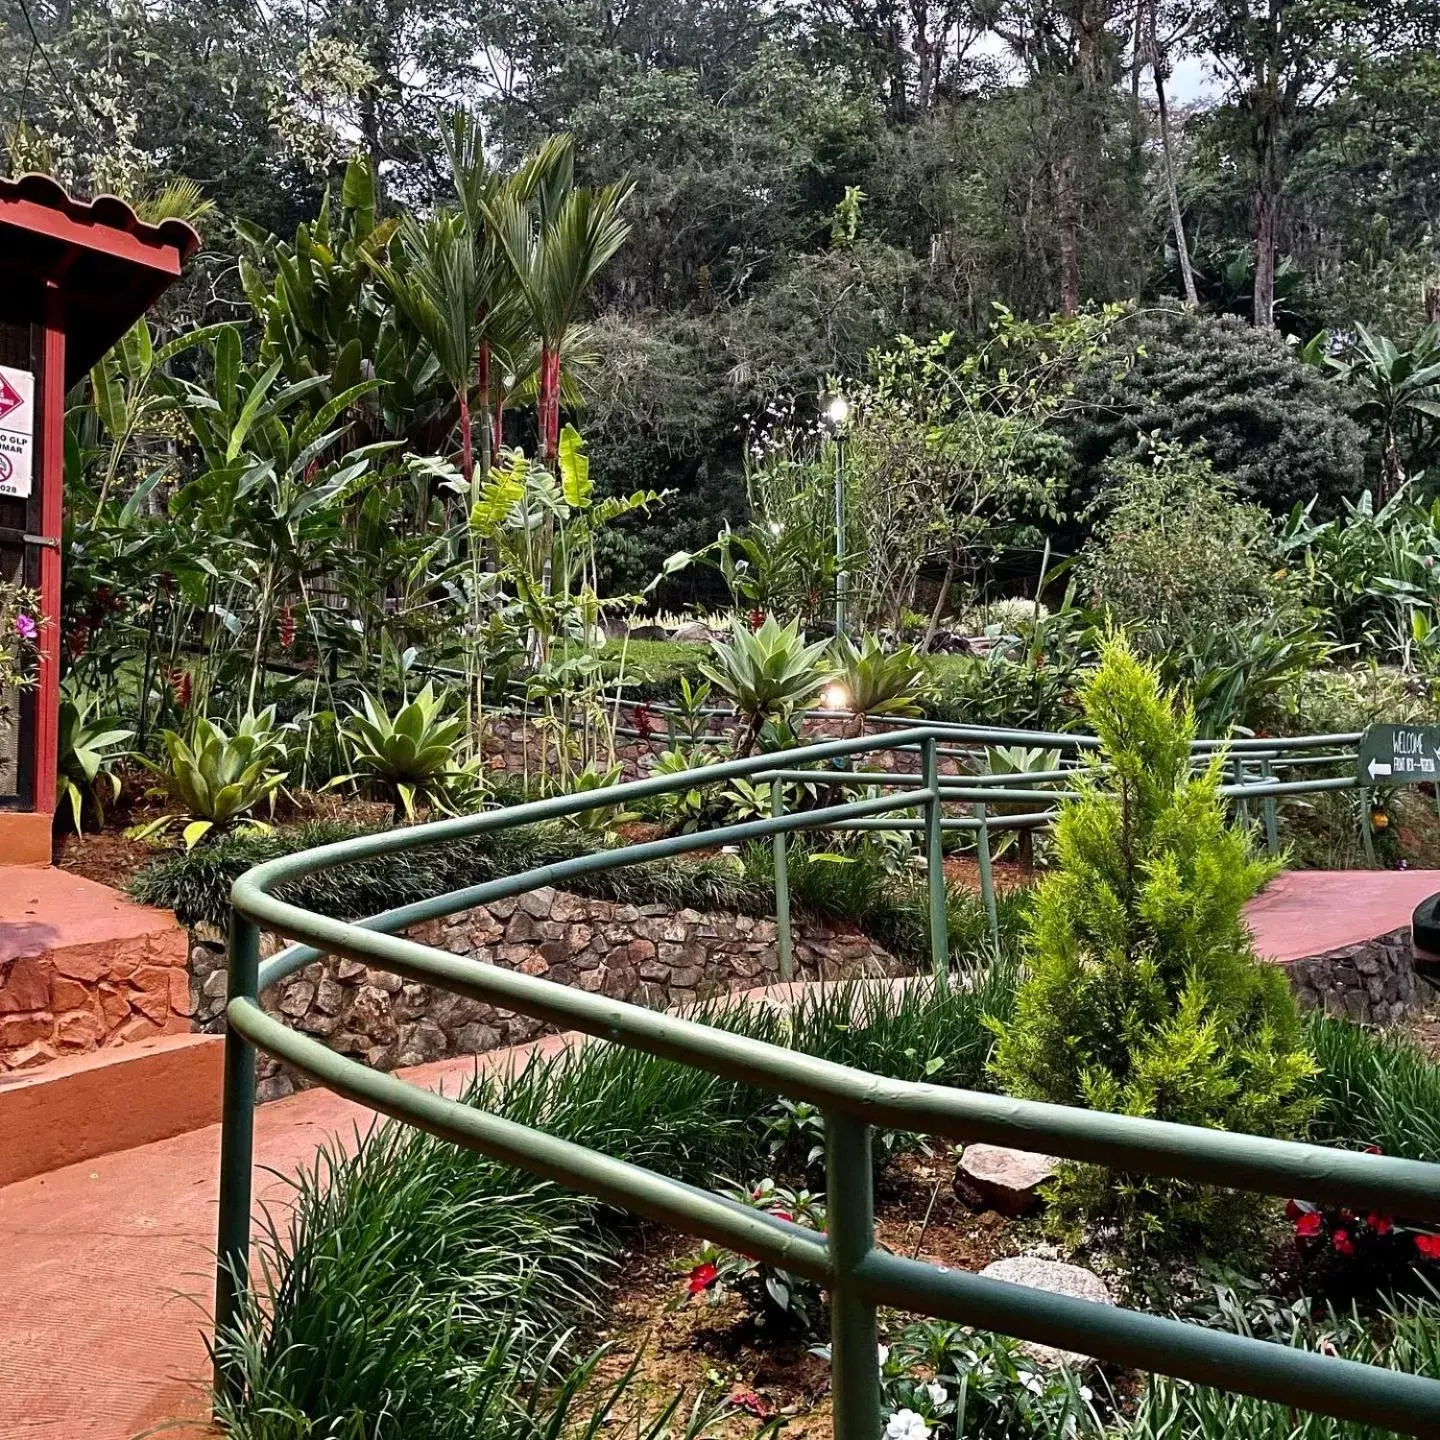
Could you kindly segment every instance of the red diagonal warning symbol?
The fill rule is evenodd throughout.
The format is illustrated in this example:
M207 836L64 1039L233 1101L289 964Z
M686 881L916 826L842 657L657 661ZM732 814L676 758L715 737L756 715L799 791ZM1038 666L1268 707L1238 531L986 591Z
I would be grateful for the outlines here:
M24 399L3 374L0 374L0 420L24 404Z

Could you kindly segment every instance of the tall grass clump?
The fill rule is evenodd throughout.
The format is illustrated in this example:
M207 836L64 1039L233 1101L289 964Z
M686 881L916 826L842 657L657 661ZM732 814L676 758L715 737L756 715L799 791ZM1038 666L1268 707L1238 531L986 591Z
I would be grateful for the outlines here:
M1311 1136L1322 1143L1350 1146L1377 1146L1387 1155L1440 1163L1440 1068L1412 1043L1400 1037L1372 1032L1342 1020L1317 1014L1307 1020L1307 1037L1318 1068L1312 1087L1317 1101Z
M628 1220L600 1204L404 1126L386 1122L362 1138L351 1156L328 1151L295 1179L284 1222L272 1225L257 1246L258 1291L237 1331L219 1339L245 1376L245 1398L221 1404L228 1431L247 1440L398 1440L590 1434L571 1404L551 1428L573 1367L589 1363L572 1351L572 1331L598 1312ZM474 1082L464 1102L690 1183L704 1184L760 1166L767 1155L763 1118L775 1101L768 1093L625 1048L590 1042ZM699 1017L711 1024L896 1077L968 1085L983 1079L992 1041L985 1015L1003 1012L1015 988L1012 970L1000 965L949 987L849 983L811 995L792 1011L715 1001Z
M1111 1433L1115 1440L1266 1440L1390 1440L1392 1432L1356 1422L1348 1422L1249 1397L1162 1377L1150 1378L1134 1417ZM1433 1295L1392 1302L1378 1322L1363 1322L1356 1316L1333 1317L1323 1325L1297 1317L1290 1335L1273 1337L1295 1347L1341 1354L1351 1360L1440 1380L1440 1304Z

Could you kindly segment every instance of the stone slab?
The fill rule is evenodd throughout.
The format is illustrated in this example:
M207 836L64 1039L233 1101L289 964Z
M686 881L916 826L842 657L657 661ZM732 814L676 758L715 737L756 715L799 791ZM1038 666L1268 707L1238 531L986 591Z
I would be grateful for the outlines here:
M1092 1272L1079 1266L1028 1256L1021 1256L999 1260L987 1266L980 1274L984 1277L1072 1298L1113 1306L1115 1301L1104 1281ZM1027 1341L1022 1348L1038 1363L1048 1366L1079 1369L1093 1362L1086 1354Z

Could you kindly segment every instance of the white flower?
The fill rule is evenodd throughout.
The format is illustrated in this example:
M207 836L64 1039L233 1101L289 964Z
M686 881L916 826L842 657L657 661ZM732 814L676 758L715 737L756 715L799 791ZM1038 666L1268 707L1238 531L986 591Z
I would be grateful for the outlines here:
M931 1429L920 1415L907 1408L897 1411L888 1421L884 1434L884 1440L929 1440Z
M937 1409L945 1404L948 1399L948 1392L944 1385L937 1382L930 1382L920 1387L928 1397L932 1405Z
M1093 1397L1093 1393L1090 1387L1081 1385L1078 1392L1080 1399L1084 1402L1090 1402Z
M889 1359L890 1350L888 1346L882 1344L877 1347L878 1364L879 1368L883 1370Z

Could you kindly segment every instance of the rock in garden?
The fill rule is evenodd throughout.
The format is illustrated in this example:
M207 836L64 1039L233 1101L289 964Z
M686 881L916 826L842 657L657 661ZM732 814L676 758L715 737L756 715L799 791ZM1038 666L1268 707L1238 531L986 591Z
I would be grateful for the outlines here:
M1054 1159L1043 1154L984 1144L975 1144L966 1148L958 1165L955 1180L955 1192L964 1202L977 1209L993 1208L1008 1216L1019 1216L1035 1208L1039 1202L1038 1187L1055 1178Z
M700 622L689 622L677 628L668 638L674 643L708 643L711 639L716 638L716 632Z
M1083 1267L1026 1256L998 1260L987 1266L981 1276L1069 1297L1110 1305L1116 1303L1106 1284L1097 1275ZM1040 1365L1078 1369L1092 1363L1091 1358L1081 1353L1025 1341L1022 1349Z

